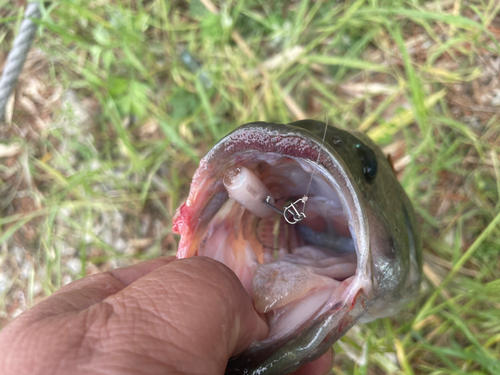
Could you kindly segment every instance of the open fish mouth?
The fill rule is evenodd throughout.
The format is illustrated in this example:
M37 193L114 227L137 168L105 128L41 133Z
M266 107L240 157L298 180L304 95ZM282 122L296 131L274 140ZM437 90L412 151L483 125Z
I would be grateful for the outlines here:
M201 162L193 180L187 202L177 211L173 229L182 235L177 256L181 258L199 255L216 259L233 270L252 299L256 310L266 316L270 329L269 335L261 342L256 343L239 357L230 362L227 373L256 374L287 373L320 356L353 325L374 302L373 280L369 241L369 224L358 182L343 159L317 136L323 130L318 128L313 132L289 125L254 123L239 128L220 141ZM329 140L329 144L347 140L335 137Z
M222 169L226 169L222 184L227 186L228 173L243 170L247 175L243 179L258 179L257 183L252 181L245 187L251 189L261 183L268 192L261 198L258 189L252 189L259 198L247 197L239 201L232 199L223 191L216 196L217 204L204 206L210 210L204 213L211 218L202 234L198 253L221 261L234 271L253 300L255 308L258 312L267 314L270 330L269 340L277 339L289 334L319 311L325 305L333 306L338 303L342 294L350 284L357 268L357 260L354 229L350 228L348 208L344 209L338 194L329 183L327 171L317 168L313 176L314 167L306 160L274 153L253 151L237 152ZM281 209L301 198L308 189L309 182L311 182L304 211L297 203L297 209L305 214L305 218L294 225L289 224L284 217L271 211L261 201L268 196L273 198L275 206ZM236 186L242 179L241 172L234 177Z

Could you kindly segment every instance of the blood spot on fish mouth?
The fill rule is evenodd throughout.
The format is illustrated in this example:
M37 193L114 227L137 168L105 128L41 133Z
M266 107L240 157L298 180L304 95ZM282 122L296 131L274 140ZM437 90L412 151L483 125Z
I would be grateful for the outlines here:
M355 307L357 303L359 298L361 297L363 293L362 290L358 290L357 294L356 294L350 307L348 310L349 311L350 311ZM361 303L364 303L364 301L365 300L361 299Z

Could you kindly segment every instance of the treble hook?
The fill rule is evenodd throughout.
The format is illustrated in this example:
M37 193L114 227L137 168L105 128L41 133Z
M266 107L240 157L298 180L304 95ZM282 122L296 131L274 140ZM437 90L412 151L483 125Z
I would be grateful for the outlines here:
M305 212L304 214L306 202L308 198L307 196L304 196L284 208L283 218L290 224L295 224L306 218ZM302 212L299 212L296 206L300 203L303 203ZM290 215L291 213L291 217L293 220L290 219Z
M307 217L304 212L305 210L305 202L309 199L305 196L299 199L285 207L283 211L279 209L270 203L271 197L267 196L267 197L261 201L267 206L284 217L285 220L290 224L295 224ZM300 213L296 206L300 203L304 204L301 212Z

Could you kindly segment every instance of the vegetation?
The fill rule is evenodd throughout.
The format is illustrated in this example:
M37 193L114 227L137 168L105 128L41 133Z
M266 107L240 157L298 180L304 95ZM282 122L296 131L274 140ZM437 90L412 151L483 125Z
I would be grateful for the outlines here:
M391 155L399 176L419 215L424 243L424 279L420 297L400 315L355 327L335 346L336 358L333 374L500 374L500 157L500 3L494 1L412 0L280 1L228 1L214 4L208 0L176 1L154 0L58 0L46 2L38 35L8 112L6 124L0 126L0 328L26 308L71 280L96 272L163 255L174 254L178 239L171 231L171 217L186 195L198 161L218 139L242 123L260 120L287 122L302 118L322 119L326 110L334 125L366 132ZM0 63L4 62L22 18L24 0L0 0Z

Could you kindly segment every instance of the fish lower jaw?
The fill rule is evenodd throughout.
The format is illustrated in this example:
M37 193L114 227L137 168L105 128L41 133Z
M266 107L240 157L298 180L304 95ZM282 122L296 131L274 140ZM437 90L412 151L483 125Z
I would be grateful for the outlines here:
M338 281L322 272L318 267L301 267L281 259L277 264L269 263L257 269L256 273L253 279L254 303L255 308L258 312L265 313L270 327L270 332L265 341L277 340L300 331L301 327L323 313L338 307L346 303L345 293L354 278L355 266L351 263L341 263L337 265L350 269L351 276L342 281ZM269 283L269 275L278 272L287 275L284 281Z

